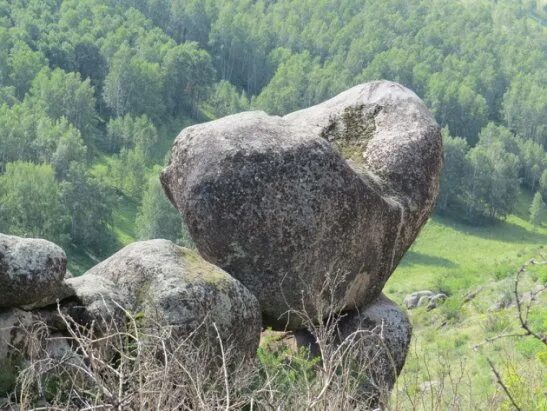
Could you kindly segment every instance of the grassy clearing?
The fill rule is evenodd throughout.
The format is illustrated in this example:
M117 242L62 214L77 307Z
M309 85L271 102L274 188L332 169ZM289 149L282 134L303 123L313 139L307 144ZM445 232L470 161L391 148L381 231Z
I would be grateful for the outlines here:
M427 289L446 292L450 296L443 306L428 313L423 307L408 312L414 327L413 347L398 383L399 389L394 392L394 402L403 409L510 409L508 401L496 383L486 359L491 359L523 409L547 409L544 393L547 387L544 369L547 364L547 352L544 345L532 338L503 338L483 345L484 340L503 334L521 332L516 306L495 311L491 310L492 304L512 297L515 273L524 262L547 252L547 227L533 228L523 217L527 215L528 196L522 196L516 215L510 216L506 221L487 227L470 226L437 216L430 220L387 284L386 289L388 295L401 305L405 296L414 291ZM531 266L522 279L520 289L522 294L547 282L547 266ZM539 331L547 332L547 297L544 292L532 306L529 322ZM465 294L479 289L476 298L466 302Z
M444 288L449 294L484 283L487 279L504 277L511 273L527 259L537 256L547 243L547 230L544 226L534 231L528 222L517 216L510 216L507 220L492 226L474 227L441 217L433 217L424 228L418 238L388 282L386 288L389 295L400 303L407 293L418 290Z
M118 207L113 212L113 226L112 228L116 238L120 246L125 246L135 241L136 241L135 223L138 207L137 203L133 200L125 196L119 196L118 201Z

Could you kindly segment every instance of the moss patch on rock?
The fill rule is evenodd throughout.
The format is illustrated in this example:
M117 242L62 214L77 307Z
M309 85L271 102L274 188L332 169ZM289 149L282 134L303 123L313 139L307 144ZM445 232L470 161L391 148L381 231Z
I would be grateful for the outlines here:
M205 261L196 251L181 247L180 249L180 253L185 262L188 275L187 279L191 279L193 278L202 280L209 284L213 285L222 289L222 287L226 282L226 275L216 266Z
M325 127L321 133L321 137L329 141L344 159L349 160L361 166L364 162L363 154L366 150L368 143L373 137L376 129L375 118L380 110L376 105L373 110L367 109L366 105L358 105L345 108L341 115L331 119L327 127Z

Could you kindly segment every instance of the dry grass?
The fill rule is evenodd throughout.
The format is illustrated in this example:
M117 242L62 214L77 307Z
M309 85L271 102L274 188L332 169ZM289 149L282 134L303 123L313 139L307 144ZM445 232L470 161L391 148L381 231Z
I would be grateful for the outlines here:
M261 349L257 359L242 359L230 344L225 344L219 335L215 344L209 339L200 338L198 331L184 339L175 336L172 328L158 323L153 330L141 326L139 316L125 311L125 325L121 328L118 321L101 320L100 333L95 326L81 326L58 306L57 315L64 328L62 333L53 333L44 322L38 321L27 330L27 343L20 354L28 359L18 378L18 384L5 406L23 409L81 409L86 410L113 409L242 410L295 410L370 409L378 403L388 402L389 387L376 371L380 365L385 367L389 358L385 350L374 348L382 345L382 330L357 330L341 341L337 326L340 316L336 315L330 298L318 298L321 303L316 307L313 319L304 311L293 310L290 315L297 315L315 338L312 345L317 346L322 359L314 358L304 350L283 356ZM321 297L329 296L327 283Z

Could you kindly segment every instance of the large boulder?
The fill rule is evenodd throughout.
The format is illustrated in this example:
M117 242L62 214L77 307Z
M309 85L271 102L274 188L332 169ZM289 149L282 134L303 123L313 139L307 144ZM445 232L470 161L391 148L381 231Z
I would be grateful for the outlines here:
M69 300L62 302L67 312L80 323L99 325L101 332L114 321L121 325L128 320L127 315L133 316L145 330L156 334L158 326L169 327L176 338L184 338L193 334L203 341L202 336L209 336L212 343L218 348L217 332L226 344L231 344L244 356L255 355L259 341L261 329L260 307L257 300L241 283L219 268L205 261L194 251L180 247L167 240L152 240L133 243L91 269L82 276L66 280L67 285L74 290L76 305Z
M67 259L63 250L58 246L46 240L26 238L0 234L0 308L17 307L36 304L42 300L54 301L60 290L65 276Z
M357 86L319 105L281 117L269 116L263 112L246 112L184 129L173 144L170 165L162 173L161 180L168 196L182 214L200 254L207 260L219 266L241 281L258 297L267 324L280 327L299 328L298 316L286 316L287 310L306 308L312 315L319 298L330 298L322 289L328 278L335 278L337 285L333 290L340 309L352 309L374 300L429 216L438 193L442 151L440 129L422 101L411 91L396 83L381 81Z

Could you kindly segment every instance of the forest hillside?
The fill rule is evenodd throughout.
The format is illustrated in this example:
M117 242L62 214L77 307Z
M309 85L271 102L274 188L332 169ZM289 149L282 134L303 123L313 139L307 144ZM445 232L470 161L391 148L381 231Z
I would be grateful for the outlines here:
M178 217L163 196L156 177L175 135L184 126L252 108L280 115L324 100L356 84L375 79L394 80L414 90L432 110L445 135L445 168L437 211L472 224L490 224L514 212L521 192L546 197L547 74L545 12L541 2L495 1L373 1L359 0L329 1L223 1L129 0L41 1L0 1L0 205L0 231L47 238L64 245L74 257L71 266L78 273L133 239L164 237L185 242L185 235L174 222ZM535 209L542 209L543 199L537 196ZM539 223L541 213L535 211L533 220Z
M414 91L424 101L443 130L444 166L436 211L385 287L386 293L400 305L413 292L427 290L446 294L446 302L432 310L423 305L409 311L414 328L413 346L393 396L402 409L492 409L511 408L487 361L492 360L523 409L542 409L546 405L544 370L547 354L543 343L529 338L496 338L505 334L519 334L521 327L512 290L516 273L525 261L546 259L547 228L547 5L541 0L111 0L0 0L0 233L45 238L62 246L68 254L69 269L77 276L134 240L165 238L189 247L193 245L176 209L168 201L158 178L174 138L184 127L252 109L279 116L319 103L357 84L382 79L398 82ZM546 327L545 294L538 292L547 283L546 266L530 264L522 281L522 293L537 291L539 304L532 305L529 322L544 334Z

